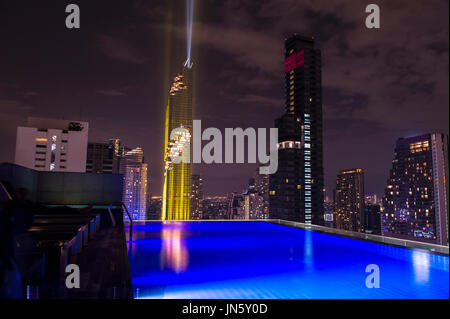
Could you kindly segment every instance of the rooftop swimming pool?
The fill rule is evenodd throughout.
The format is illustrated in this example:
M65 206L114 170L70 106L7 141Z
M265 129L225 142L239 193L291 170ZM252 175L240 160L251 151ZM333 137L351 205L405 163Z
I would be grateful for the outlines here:
M198 222L147 222L134 224L132 240L127 242L132 281L135 298L204 299L240 298L244 299L281 298L366 298L408 299L413 298L449 298L449 257L421 250L401 248L337 236L259 221L202 221ZM379 288L366 288L366 278L371 274L366 272L367 265L377 265L379 270Z

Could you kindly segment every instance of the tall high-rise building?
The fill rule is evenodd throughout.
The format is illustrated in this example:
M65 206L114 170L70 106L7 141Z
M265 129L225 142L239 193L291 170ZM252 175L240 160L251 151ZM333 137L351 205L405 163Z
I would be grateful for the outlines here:
M17 132L15 156L15 164L40 171L69 172L86 172L86 160L89 126L87 122L42 118L29 117L27 120L27 127L17 127Z
M254 178L254 188L257 193L262 199L262 214L259 218L265 219L269 218L269 175L265 174L260 174L259 172L259 168L258 168L255 173Z
M93 173L114 174L118 174L120 169L121 150L120 141L117 139L113 139L106 143L94 143L92 142L88 143L86 165L86 172Z
M448 154L448 134L427 134L419 136L397 139L394 157L383 202L384 209L382 217L383 223L383 235L436 243L442 245L448 245L448 210L449 190L448 183L449 179Z
M183 68L181 73L175 77L170 90L168 103L166 111L165 128L164 162L165 162L162 212L162 220L188 220L190 215L191 177L192 147L190 143L192 132L193 76L192 64L186 64Z
M370 203L366 203L365 205L364 220L364 232L370 234L381 235L381 209L380 205Z
M190 219L198 220L202 219L202 215L203 189L203 181L200 175L196 174L193 174L192 177L191 193L191 197L190 206L191 204L190 212L191 216Z
M364 185L364 173L362 169L351 169L349 170L342 170L337 178L335 193L335 206L334 227L340 229L358 232L363 232L365 219L364 218L365 200Z
M139 147L125 153L120 162L120 173L124 175L123 193L122 200L134 220L143 220L147 219L147 200L148 166L144 161L144 156L142 148Z
M278 171L270 176L270 190L269 195L270 217L295 221L311 224L323 224L324 186L323 175L322 108L321 69L321 50L314 48L314 38L295 35L285 40L285 86L286 94L285 114L274 122L278 130L279 139L278 148Z

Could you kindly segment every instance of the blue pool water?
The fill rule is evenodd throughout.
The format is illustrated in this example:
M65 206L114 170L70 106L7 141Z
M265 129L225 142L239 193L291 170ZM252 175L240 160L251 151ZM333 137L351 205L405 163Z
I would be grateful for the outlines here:
M201 222L147 223L133 226L132 241L128 241L129 257L134 293L136 298L185 298L189 299L204 298L208 299L233 298L422 298L449 298L449 258L419 250L412 250L362 241L263 222ZM380 288L366 288L366 267L371 264L378 265L380 273Z

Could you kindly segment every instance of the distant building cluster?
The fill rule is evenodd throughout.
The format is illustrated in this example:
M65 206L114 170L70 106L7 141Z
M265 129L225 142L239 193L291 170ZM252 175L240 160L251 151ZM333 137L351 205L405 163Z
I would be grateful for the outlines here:
M17 128L17 132L15 156L15 164L39 171L60 172L74 172L104 174L123 174L123 192L122 201L127 207L133 219L140 220L147 219L148 183L148 167L144 160L144 154L141 148L130 149L122 146L119 139L111 139L106 143L88 142L89 123L80 121L28 117L27 126Z

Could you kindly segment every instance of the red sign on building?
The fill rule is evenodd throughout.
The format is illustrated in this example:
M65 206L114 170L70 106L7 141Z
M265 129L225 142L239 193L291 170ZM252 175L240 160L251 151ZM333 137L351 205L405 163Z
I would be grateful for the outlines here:
M289 56L285 59L285 73L287 73L303 65L304 63L304 50L302 50L298 52Z

